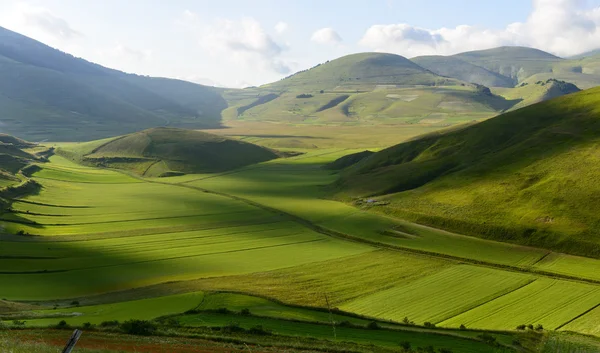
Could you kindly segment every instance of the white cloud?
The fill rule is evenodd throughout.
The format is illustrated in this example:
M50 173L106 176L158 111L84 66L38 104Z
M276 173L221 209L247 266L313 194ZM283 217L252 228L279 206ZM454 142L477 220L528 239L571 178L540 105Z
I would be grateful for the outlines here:
M449 28L430 29L416 27L406 24L373 25L365 33L359 43L373 50L391 52L407 56L428 55L436 54L447 55L465 51L491 48L506 45L520 45L533 47L548 51L558 55L567 56L598 48L600 44L600 7L592 8L586 7L586 2L581 0L533 0L533 11L525 22L509 24L506 28L498 30L465 25Z
M323 28L314 32L311 38L311 41L321 44L327 44L332 45L338 44L342 42L342 38L334 29L330 28Z
M15 4L11 10L0 18L0 25L20 33L51 44L64 43L78 37L83 36L80 32L71 27L69 23L64 19L56 16L49 10L43 7L30 5L30 4L20 2Z
M260 23L252 18L245 18L238 20L220 19L208 24L201 20L199 16L187 10L179 21L197 37L199 43L207 52L216 57L252 68L258 68L280 74L288 74L291 70L290 65L282 57L283 52L287 49L285 45L278 43L265 31Z
M274 28L275 30L278 34L282 34L286 32L289 28L289 27L288 23L281 21L277 23Z

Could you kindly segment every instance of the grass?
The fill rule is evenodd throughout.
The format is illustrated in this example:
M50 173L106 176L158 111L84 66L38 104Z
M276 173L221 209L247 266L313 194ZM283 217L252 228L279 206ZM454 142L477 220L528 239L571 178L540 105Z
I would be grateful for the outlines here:
M530 276L469 266L457 266L429 275L407 284L401 284L386 290L348 302L340 307L344 310L400 322L406 317L410 320L422 324L426 322L437 324L478 306L486 303L529 284L534 280ZM458 328L461 324L454 326Z
M441 323L442 326L453 327L462 323L470 327L477 327L491 329L514 327L524 324L539 324L550 330L557 329L577 315L583 313L596 305L598 301L599 288L595 286L547 279L539 279L528 285L452 318Z
M274 151L248 143L198 131L169 128L155 128L107 140L79 145L65 146L59 149L59 154L85 164L127 170L143 176L167 176L184 173L203 173L220 172L277 158L278 154Z
M598 256L599 247L595 231L596 213L589 205L595 203L590 199L597 171L594 145L596 138L593 132L597 127L595 113L599 97L599 90L594 89L562 97L500 116L477 125L439 135L435 134L383 150L348 169L337 184L340 189L340 197L350 197L378 194L390 194L382 199L391 203L384 208L387 213L411 220L476 236L534 246L585 256Z

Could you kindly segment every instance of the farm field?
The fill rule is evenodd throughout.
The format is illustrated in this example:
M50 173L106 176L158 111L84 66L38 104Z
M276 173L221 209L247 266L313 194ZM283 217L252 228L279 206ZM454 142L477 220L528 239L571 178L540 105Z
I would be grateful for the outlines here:
M327 308L327 302L338 309L380 320L403 321L405 317L419 325L430 322L442 327L456 329L463 324L472 329L514 330L517 325L535 323L553 330L568 323L578 332L595 333L586 323L595 317L594 307L600 304L600 285L542 277L536 271L579 277L577 265L561 254L453 234L391 218L368 207L359 207L326 199L329 184L337 177L322 166L339 157L362 149L336 149L315 150L299 156L271 161L219 174L201 174L162 178L142 178L115 171L81 166L56 155L32 177L44 186L39 193L13 203L13 211L2 215L2 225L13 234L22 231L30 236L2 235L0 254L0 277L2 298L51 306L58 302L58 309L30 312L39 316L27 319L27 326L55 325L60 318L73 325L134 318L145 319L182 313L193 308L210 311L223 306L235 311L250 307L253 314L270 318L262 324L284 335L297 336L299 331L308 330L314 337L327 339L331 329L319 324L330 319L324 312L282 305ZM369 337L384 348L393 345L386 331L361 333L346 327L338 338L361 344ZM202 319L215 325L226 325L232 318L214 313ZM522 314L530 299L543 309L543 314ZM582 281L597 279L592 271L581 271ZM246 329L256 325L255 316L239 323ZM199 325L193 315L181 317L193 326ZM216 295L212 291L232 291L240 294ZM350 318L346 320L364 325L366 319ZM79 308L68 305L73 299L83 303ZM455 347L460 353L473 351L460 345ZM557 301L555 297L564 292L573 293ZM279 304L243 293L278 300ZM286 320L308 321L296 324Z

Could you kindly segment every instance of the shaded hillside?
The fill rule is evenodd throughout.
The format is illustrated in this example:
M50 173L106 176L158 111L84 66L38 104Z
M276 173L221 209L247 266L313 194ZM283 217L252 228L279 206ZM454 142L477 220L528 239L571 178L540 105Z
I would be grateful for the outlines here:
M34 40L0 27L0 108L3 112L0 121L3 131L32 140L83 140L111 136L155 126L187 126L201 128L220 126L220 112L227 106L220 90L177 80L153 78L128 74L100 66L59 51Z
M423 56L413 58L410 60L423 67L439 75L458 79L467 82L480 84L489 87L513 87L515 83L514 79L499 74L455 57L447 56Z
M264 86L270 89L289 90L329 90L341 86L368 86L372 89L374 85L400 85L404 86L419 85L425 85L429 86L455 84L456 80L441 77L423 68L403 57L395 54L371 53L359 53L345 56L317 66L308 70L297 73L280 81Z
M573 253L600 257L600 213L597 208L600 191L597 181L600 176L597 147L600 142L600 87L539 103L456 131L433 134L383 150L365 159L344 171L336 185L340 197L378 195L391 202L386 211L406 218L468 234L505 241L538 246Z
M270 160L278 157L277 153L269 149L248 143L198 131L172 128L155 128L111 139L90 142L59 149L58 153L76 161L86 164L127 170L145 176L169 176L187 173L210 173L221 172L245 166Z

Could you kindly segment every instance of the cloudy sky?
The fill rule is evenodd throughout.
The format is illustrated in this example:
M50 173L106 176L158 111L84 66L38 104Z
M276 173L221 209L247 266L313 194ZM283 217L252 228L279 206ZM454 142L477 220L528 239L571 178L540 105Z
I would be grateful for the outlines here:
M0 0L0 25L29 36L74 55L111 67L134 73L179 78L201 83L233 87L262 84L279 79L291 73L349 53L372 51L390 52L410 57L429 54L447 54L507 45L531 46L562 56L573 55L600 47L600 0L344 0L168 0Z

